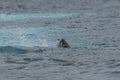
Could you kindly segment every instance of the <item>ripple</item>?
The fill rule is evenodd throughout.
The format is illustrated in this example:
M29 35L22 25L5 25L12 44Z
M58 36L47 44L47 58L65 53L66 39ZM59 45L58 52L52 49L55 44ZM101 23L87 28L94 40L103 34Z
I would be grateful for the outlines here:
M51 60L58 64L59 65L66 66L70 66L74 65L74 62L72 61L70 61L59 59L50 58L49 60Z
M120 71L112 71L114 72L110 72L113 74L120 74Z

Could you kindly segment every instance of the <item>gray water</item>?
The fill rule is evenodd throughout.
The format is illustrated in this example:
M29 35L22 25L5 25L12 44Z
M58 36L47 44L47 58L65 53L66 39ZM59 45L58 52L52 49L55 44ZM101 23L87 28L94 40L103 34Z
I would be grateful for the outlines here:
M119 80L120 78L120 36L119 38L120 30L120 26L119 28L120 22L120 1L118 0L60 0L12 0L8 1L2 0L0 2L0 80ZM67 49L61 48L57 48L57 38L64 38L68 42L71 47Z

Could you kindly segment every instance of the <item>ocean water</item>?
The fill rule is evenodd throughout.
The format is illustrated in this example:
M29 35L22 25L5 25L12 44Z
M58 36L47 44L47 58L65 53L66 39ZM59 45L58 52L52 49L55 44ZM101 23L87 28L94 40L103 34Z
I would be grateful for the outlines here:
M33 13L29 14L31 13L24 14L20 13L22 14L0 14L0 19L1 21L5 21L18 20L31 19L32 19L36 18L34 19L39 18L44 18L42 19L47 18L62 18L67 17L76 16L80 14L81 13Z
M113 28L115 27L110 26L110 28L105 26L107 25L104 23L104 19L109 19L105 21L107 22L112 18L114 17L109 16L110 19L107 18L109 17L105 17L109 14L105 13L104 14L96 13L92 13L88 12L84 13L83 12L79 12L77 13L43 13L35 14L37 13L25 14L0 14L0 21L4 23L10 23L8 22L12 21L13 25L9 27L5 27L1 27L0 32L0 37L1 41L0 42L0 46L24 46L28 47L41 46L57 47L57 40L58 38L62 38L66 39L73 48L94 48L115 47L119 48L119 44L120 42L117 36L118 33L115 33L119 31L119 27ZM62 22L62 19L76 18L77 17L83 18L85 17L89 18L93 17L94 18L98 18L96 24L97 26L93 25L93 21L92 23L87 23L85 27L84 28L84 24L82 28L79 24L78 26L74 25L70 27L68 26L64 27L60 25L55 25L49 26L51 25L45 26L37 26L35 25L29 26L29 24L23 25L25 24L20 24L23 27L19 27L19 24L16 24L14 25L15 22L21 21L25 22L26 21L31 21L31 19L36 20L41 19L39 20L44 20L43 24L48 19L54 19L52 20L60 19ZM90 27L87 25L92 24ZM114 29L114 32L110 30ZM100 21L102 23L97 23ZM48 24L50 24L49 22ZM7 25L9 26L9 24ZM116 36L114 36L115 34ZM118 44L116 44L117 42ZM12 27L13 26L15 27ZM111 35L112 34L114 35Z
M69 40L70 39L68 38L73 39L71 38L76 39L74 38L79 36L80 35L73 36L72 38L72 36L67 38L68 35L73 33L78 34L79 34L78 29L76 28L70 28L59 26L51 26L41 27L43 26L37 27L33 26L31 27L27 26L23 26L22 28L17 27L11 28L5 27L0 29L0 37L1 41L0 42L0 46L29 46L27 47L41 46L58 47L56 46L57 44L57 39L60 38L64 38ZM52 19L56 18L55 19L70 17L82 16L82 13L68 13L70 14L66 13L46 13L44 14L0 14L0 20L5 22L14 21L21 21L21 20L25 21L31 19L38 19L38 18L42 19L46 19L50 18ZM73 43L73 47L80 47L80 46L75 44L75 46ZM86 16L91 15L93 14L91 13L86 13ZM81 42L85 44L88 41L84 42L85 41ZM77 41L77 40L73 40L76 41ZM64 33L64 37L63 35ZM79 38L78 39L79 41Z
M120 46L119 30L118 23L119 18L115 16L110 16L109 17L107 13L102 14L98 13L84 12L86 13L77 12L79 13L51 13L41 14L43 13L36 14L30 13L32 14L0 14L0 22L5 24L0 29L0 80L119 80L120 78L120 61L119 56L120 58L119 51ZM63 38L67 40L71 47L67 49L57 48L57 39L59 38ZM43 20L43 23L48 20L48 19L54 22L54 20L56 21L56 25L52 25L44 26L36 26L35 24L40 22L35 22L30 20ZM24 22L29 21L33 22L34 25L29 26L30 22L28 25L28 23L20 24L21 28L17 23L22 21ZM64 22L63 25L66 25L65 22L73 26L66 26L58 25L59 22ZM10 26L9 23L13 23ZM79 18L82 19L82 20L77 19ZM67 20L70 21L70 22L65 21ZM79 21L74 21L77 20Z

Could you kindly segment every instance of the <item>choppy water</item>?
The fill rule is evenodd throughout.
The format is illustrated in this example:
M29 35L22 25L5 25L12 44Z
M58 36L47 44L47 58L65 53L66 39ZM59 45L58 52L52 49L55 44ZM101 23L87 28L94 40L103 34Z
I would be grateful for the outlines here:
M2 27L0 30L0 46L25 46L30 47L39 46L43 46L56 47L58 38L65 38L73 48L77 47L78 48L96 48L113 47L118 48L120 43L119 38L117 38L118 34L117 32L119 31L119 27L114 28L114 26L106 27L106 25L104 21L104 19L109 19L105 21L107 22L114 17L108 16L107 12L103 14L86 12L86 13L81 12L78 13L68 13L70 14L64 13L54 13L28 14L0 14L0 21L6 23L10 21L16 22L17 21L24 21L34 19L34 20L37 19L44 20L44 21L48 19L65 19L67 16L68 20L70 18L74 18L78 17L82 18L83 17L93 17L97 18L98 16L98 21L102 22L97 26L92 26L94 25L89 26L88 23L85 22L87 26L83 27L79 26L81 25L70 27L62 27L61 25L45 26L46 27L41 26L26 26L21 23L21 24L18 25L23 25L22 27L18 27L17 23L15 28L15 24L13 29L12 25L10 28L6 27ZM113 35L117 35L115 36L117 37L113 36ZM98 24L97 22L96 25ZM117 17L116 19L118 19ZM113 23L115 23L114 21ZM27 24L29 25L29 23ZM114 34L112 35L110 34ZM109 17L106 17L107 16ZM102 18L99 18L100 17ZM113 30L115 31L112 31Z
M65 30L64 28L56 27L41 27L33 28L35 27L30 27L28 28L2 28L0 31L0 40L1 38L0 46L9 46L7 45L12 46L32 46L30 47L37 46L42 46L44 47L45 45L49 45L49 47L52 46L52 47L56 47L56 42L54 42L58 39L55 37L60 35L58 34L56 35L55 33L59 33L61 31L65 31Z
M17 27L13 28L1 28L0 31L0 37L1 41L0 42L0 46L31 46L29 47L38 46L43 46L56 47L57 42L57 38L61 38L62 37L67 39L67 34L68 35L72 34L73 33L79 34L78 30L79 29L75 28L70 29L65 27L59 26L61 27L57 26L53 26L41 27L43 26L39 27L34 27L24 26L21 28ZM7 21L24 20L34 19L41 18L39 19L54 18L61 18L70 17L81 16L79 12L79 14L77 13L69 13L71 14L63 13L48 13L50 14L46 13L48 14L0 14L0 20L3 21ZM71 37L73 36L69 37L70 39L74 38L78 36ZM77 47L80 45L77 45L73 47ZM66 35L66 36L63 36L63 34ZM89 13L90 15L93 13ZM86 15L88 15L87 13ZM74 40L76 41L78 40ZM79 41L79 38L78 39Z
M38 19L38 18L42 20L53 19L60 19L59 21L66 19L75 18L89 17L94 17L93 22L89 24L89 21L85 21L87 26L82 25L84 26L83 27L79 25L70 27L68 26L64 27L60 25L50 26L25 26L21 23L22 27L17 27L18 24L10 27L1 27L0 30L0 72L2 72L0 75L0 80L6 79L9 80L119 80L120 78L120 73L119 66L120 68L119 49L120 40L119 37L119 27L115 27L115 28L109 24L110 26L106 25L107 22L116 23L113 21L110 21L114 18L110 16L105 17L106 14L101 16L96 13L95 14L91 13L86 13L85 15L81 15L81 13L62 14L64 13L61 14L8 14L1 14L0 17L0 21L6 23L11 21L15 22L24 21L28 20L29 21L32 19ZM70 49L62 49L56 48L57 43L57 39L62 37L66 39L72 48ZM114 17L115 20L120 18L118 18ZM98 21L100 22L99 26L97 22ZM93 25L90 24L95 24Z
M31 19L35 19L40 18L44 19L44 18L48 19L49 18L62 18L67 17L76 16L80 14L81 13L40 13L36 14L38 13L34 13L28 14L30 13L26 14L21 14L23 13L19 14L0 14L0 19L1 21L5 21L18 20Z

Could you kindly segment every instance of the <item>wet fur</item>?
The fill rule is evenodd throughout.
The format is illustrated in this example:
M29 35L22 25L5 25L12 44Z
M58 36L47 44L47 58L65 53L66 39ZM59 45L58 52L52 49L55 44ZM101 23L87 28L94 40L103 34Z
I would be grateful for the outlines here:
M70 48L69 44L63 39L59 39L58 49L59 48Z

